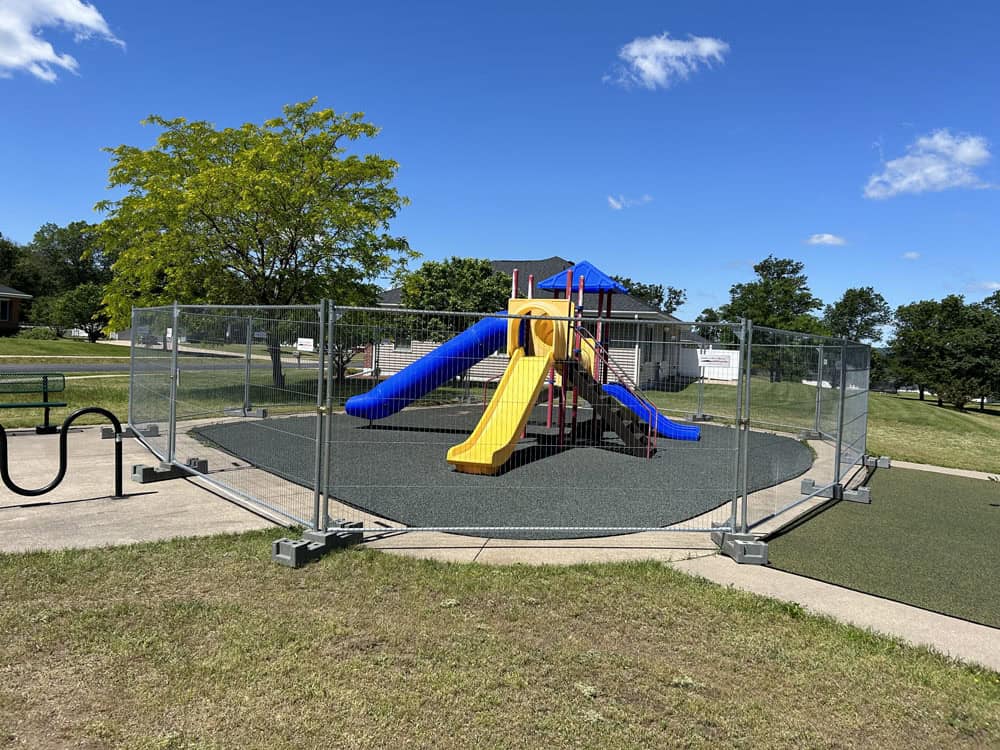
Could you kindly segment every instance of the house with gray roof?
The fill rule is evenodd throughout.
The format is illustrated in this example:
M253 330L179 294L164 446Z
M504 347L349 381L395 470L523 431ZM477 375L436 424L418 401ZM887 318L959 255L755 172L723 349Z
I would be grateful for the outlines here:
M32 299L32 295L20 291L8 286L0 285L0 335L12 335L18 332L23 317L24 305Z

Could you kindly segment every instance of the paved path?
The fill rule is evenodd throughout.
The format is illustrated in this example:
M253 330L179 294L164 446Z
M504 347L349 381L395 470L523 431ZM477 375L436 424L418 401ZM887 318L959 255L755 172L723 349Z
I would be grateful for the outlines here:
M72 428L68 440L69 468L62 486L39 498L19 496L0 485L0 552L17 552L75 547L96 547L273 527L273 523L201 487L193 480L180 480L141 485L132 482L128 476L133 463L155 464L156 460L136 439L124 439L123 444L124 485L125 499L110 498L114 488L114 441L100 439L100 427ZM58 435L37 435L32 431L8 432L12 479L22 487L34 488L46 485L58 471Z
M997 481L998 479L998 474L978 471L952 468L902 461L898 461L893 459L891 463L893 467L903 468L970 478Z

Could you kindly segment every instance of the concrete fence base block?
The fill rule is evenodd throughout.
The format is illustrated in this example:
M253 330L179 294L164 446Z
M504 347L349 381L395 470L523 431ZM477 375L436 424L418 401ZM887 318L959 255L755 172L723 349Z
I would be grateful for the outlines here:
M177 466L164 464L157 466L150 466L142 464L136 464L132 466L132 481L143 484L182 478L189 475L187 471Z
M689 421L696 422L707 422L713 420L713 416L708 414L689 414Z
M822 488L818 493L816 482L811 479L802 479L800 487L801 495L814 495L818 497L849 501L865 504L871 504L870 488L862 485L854 489L846 489L841 483Z
M768 561L767 543L759 539L756 535L718 531L711 533L712 540L719 546L721 554L728 556L739 564L766 565Z
M891 458L887 456L874 457L876 456L864 456L863 461L865 467L887 469L891 468Z
M272 544L272 561L287 567L298 568L334 550L342 549L362 541L361 523L338 519L331 522L331 528L327 530L305 530L302 540L294 540L287 538L275 540Z
M797 436L799 440L817 440L823 438L820 432L813 430L801 430Z
M819 487L813 479L801 479L800 492L804 495L814 495L818 497L842 499L842 485L836 484L823 488L817 492Z
M271 558L273 562L287 567L298 568L315 559L321 554L322 544L308 541L304 539L300 540L295 540L288 538L276 539L272 544L272 551Z
M871 504L872 501L869 487L861 486L856 489L844 491L842 499L846 501L864 504Z
M150 425L145 427L141 427L137 430L132 427L126 427L123 431L122 436L126 438L145 437L158 437L160 433L158 425ZM114 428L110 427L101 427L101 439L114 439L115 435Z
M266 408L255 408L245 409L242 407L227 407L222 410L226 416L260 418L266 418L268 413Z
M205 475L208 471L208 460L197 458L189 458L184 465L162 463L155 467L142 464L135 464L132 468L132 480L138 483L150 483L188 477L193 471Z

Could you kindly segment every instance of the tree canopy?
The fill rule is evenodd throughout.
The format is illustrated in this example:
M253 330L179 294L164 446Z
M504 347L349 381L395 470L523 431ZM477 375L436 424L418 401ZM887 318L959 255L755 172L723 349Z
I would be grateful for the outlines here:
M630 277L618 276L611 277L627 288L631 296L643 302L653 308L668 315L672 315L675 311L687 301L686 290L680 288L658 284L649 284L633 281Z
M424 310L491 313L506 308L511 288L510 278L502 273L494 270L487 260L454 256L445 261L426 261L420 267L403 278L401 301L404 307Z
M832 335L857 341L880 341L882 337L881 327L892 322L892 311L885 299L870 286L847 289L839 300L831 305L827 305L824 311L823 321Z
M1000 314L989 299L979 304L966 304L962 295L950 295L941 300L925 300L898 307L895 317L896 325L895 335L889 346L891 369L897 381L919 388L921 400L927 388L937 393L939 402L949 402L962 409L967 401L997 393L1000 389Z
M349 153L352 142L376 136L379 128L365 121L362 113L339 114L330 109L315 109L315 99L284 107L282 117L220 130L207 122L151 116L143 122L162 129L154 146L146 150L127 145L110 148L109 188L125 190L121 199L100 201L95 208L108 214L98 229L104 246L114 258L114 276L104 297L112 326L127 326L132 305L164 304L176 300L187 303L290 304L315 301L327 295L340 304L371 302L378 291L373 279L397 274L414 255L405 239L389 235L389 224L407 200L391 184L399 167L395 161L372 154Z
M780 259L770 255L752 267L758 277L753 281L734 284L730 289L730 301L718 309L718 316L723 320L732 322L742 318L749 318L754 324L775 328L817 333L824 330L819 320L810 313L822 307L822 302L811 293L804 271L804 264L790 259Z

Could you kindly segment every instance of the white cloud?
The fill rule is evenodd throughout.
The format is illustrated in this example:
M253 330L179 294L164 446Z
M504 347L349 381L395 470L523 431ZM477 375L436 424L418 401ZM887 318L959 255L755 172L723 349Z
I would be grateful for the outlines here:
M838 246L846 244L846 240L842 237L828 233L818 233L810 236L805 242L810 245L829 245Z
M1000 290L1000 281L984 281L982 282L978 282L970 285L970 289L976 291L986 291L991 292Z
M921 258L921 253L913 251L909 251L902 254L902 259L909 261L913 261L917 260Z
M124 43L112 34L105 20L96 7L81 0L1 0L0 5L0 77L10 77L12 71L23 70L46 82L55 82L58 68L74 73L79 69L76 59L69 54L56 52L52 45L39 35L43 28L63 28L73 32L75 41L79 42L95 36L124 47Z
M965 134L953 134L946 128L921 137L909 146L904 156L885 162L883 173L870 176L863 193L869 199L884 199L903 193L918 193L962 187L973 188L989 187L973 170L986 163L991 157L987 141L984 137Z
M668 32L647 37L637 37L619 50L619 58L624 62L614 69L613 74L605 75L603 81L616 83L627 88L638 85L648 89L668 88L677 80L684 80L701 67L724 62L724 56L729 50L729 45L724 41L714 38L689 35L687 40L671 39Z
M652 202L653 198L650 194L644 194L638 198L632 199L620 194L619 196L608 195L607 198L608 205L612 210L619 211L625 208L629 208L645 204Z

